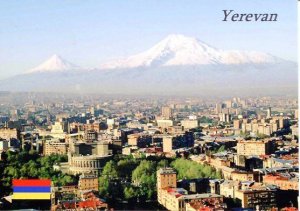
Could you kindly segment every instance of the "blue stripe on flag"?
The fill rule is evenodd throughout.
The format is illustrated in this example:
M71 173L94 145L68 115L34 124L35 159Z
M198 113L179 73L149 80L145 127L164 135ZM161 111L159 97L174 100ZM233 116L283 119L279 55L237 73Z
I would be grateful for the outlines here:
M51 192L51 187L35 186L24 186L20 187L13 187L13 192L18 193L27 192L31 192L32 194L32 192L36 193L39 192L44 193Z

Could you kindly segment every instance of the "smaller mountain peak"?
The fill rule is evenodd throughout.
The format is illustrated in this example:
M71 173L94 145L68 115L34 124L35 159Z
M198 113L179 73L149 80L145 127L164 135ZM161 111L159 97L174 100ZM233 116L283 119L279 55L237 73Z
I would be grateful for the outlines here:
M58 54L54 54L48 59L44 62L38 66L28 71L27 73L42 72L57 72L73 70L79 69L79 67L65 60L60 56Z
M60 62L58 61L63 62L64 62L64 59L60 56L58 54L54 54L50 57L49 57L47 61Z
M50 58L51 59L62 59L62 57L57 54L53 54Z
M167 38L172 39L177 39L188 38L192 38L182 34L177 34L175 33L173 34L169 34L167 37Z

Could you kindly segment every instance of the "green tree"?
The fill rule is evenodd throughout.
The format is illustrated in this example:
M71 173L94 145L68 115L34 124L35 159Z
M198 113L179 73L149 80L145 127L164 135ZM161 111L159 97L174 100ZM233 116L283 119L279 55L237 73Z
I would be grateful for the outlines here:
M144 179L148 179L147 177L151 176L155 171L156 169L155 163L150 161L144 160L142 161L141 161L138 167L133 171L132 176L132 181L136 184L140 184L145 181L144 180Z
M137 192L134 188L133 186L128 186L124 188L124 198L128 200L136 197L137 196Z
M225 145L222 145L222 147L221 145L217 151L218 153L221 152L225 151Z
M114 161L110 160L112 161L108 161L104 167L102 172L101 174L102 176L106 176L110 178L110 179L114 179L118 178L118 174L117 165Z
M222 179L223 178L222 173L222 172L223 171L220 170L216 171L216 176L214 176L218 179Z
M99 178L99 194L104 197L108 198L112 198L114 194L115 196L120 195L121 192L123 192L120 187L119 181L119 176L118 172L117 165L114 161L108 161L104 167L100 177Z
M119 176L123 178L131 178L132 171L136 168L138 164L137 160L133 159L123 159L125 160L120 160L117 164L118 172Z
M216 170L210 166L208 165L204 165L197 163L197 162L181 158L179 158L172 162L171 165L178 173L177 178L180 179L185 179L204 178L216 178Z
M157 165L157 169L164 168L169 166L169 164L168 160L164 159L164 160L159 161Z
M139 191L138 194L141 198L150 199L154 197L155 196L156 188L156 163L152 161L142 160L144 161L141 161L138 167L134 170L132 174L132 178L133 184L139 187Z
M99 194L104 197L109 197L109 179L103 176L102 176L100 177L99 178Z
M70 175L64 175L61 180L61 185L65 186L66 185L74 184L75 180L75 178Z

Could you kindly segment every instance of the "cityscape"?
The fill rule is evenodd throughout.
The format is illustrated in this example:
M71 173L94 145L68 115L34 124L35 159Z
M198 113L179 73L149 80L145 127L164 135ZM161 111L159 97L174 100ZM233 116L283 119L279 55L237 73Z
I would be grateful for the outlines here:
M298 98L277 97L227 98L222 99L218 98L204 99L193 97L159 97L109 96L42 93L17 93L1 92L1 126L0 131L1 169L1 209L29 208L59 210L133 210L242 210L297 210L298 184ZM51 179L51 200L14 200L11 180L17 178L37 178Z
M137 0L123 1L63 0L21 1L0 1L0 210L105 211L125 210L190 211L299 211L299 130L297 30L297 0L254 0L250 1L222 0L205 1L159 0L143 1Z

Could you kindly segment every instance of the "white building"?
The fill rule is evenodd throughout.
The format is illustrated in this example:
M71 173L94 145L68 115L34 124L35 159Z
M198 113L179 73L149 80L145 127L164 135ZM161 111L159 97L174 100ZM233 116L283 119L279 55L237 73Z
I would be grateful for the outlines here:
M197 128L198 127L198 123L197 119L195 120L187 119L189 120L182 120L181 122L181 126L185 127L184 128L184 129L188 129Z

